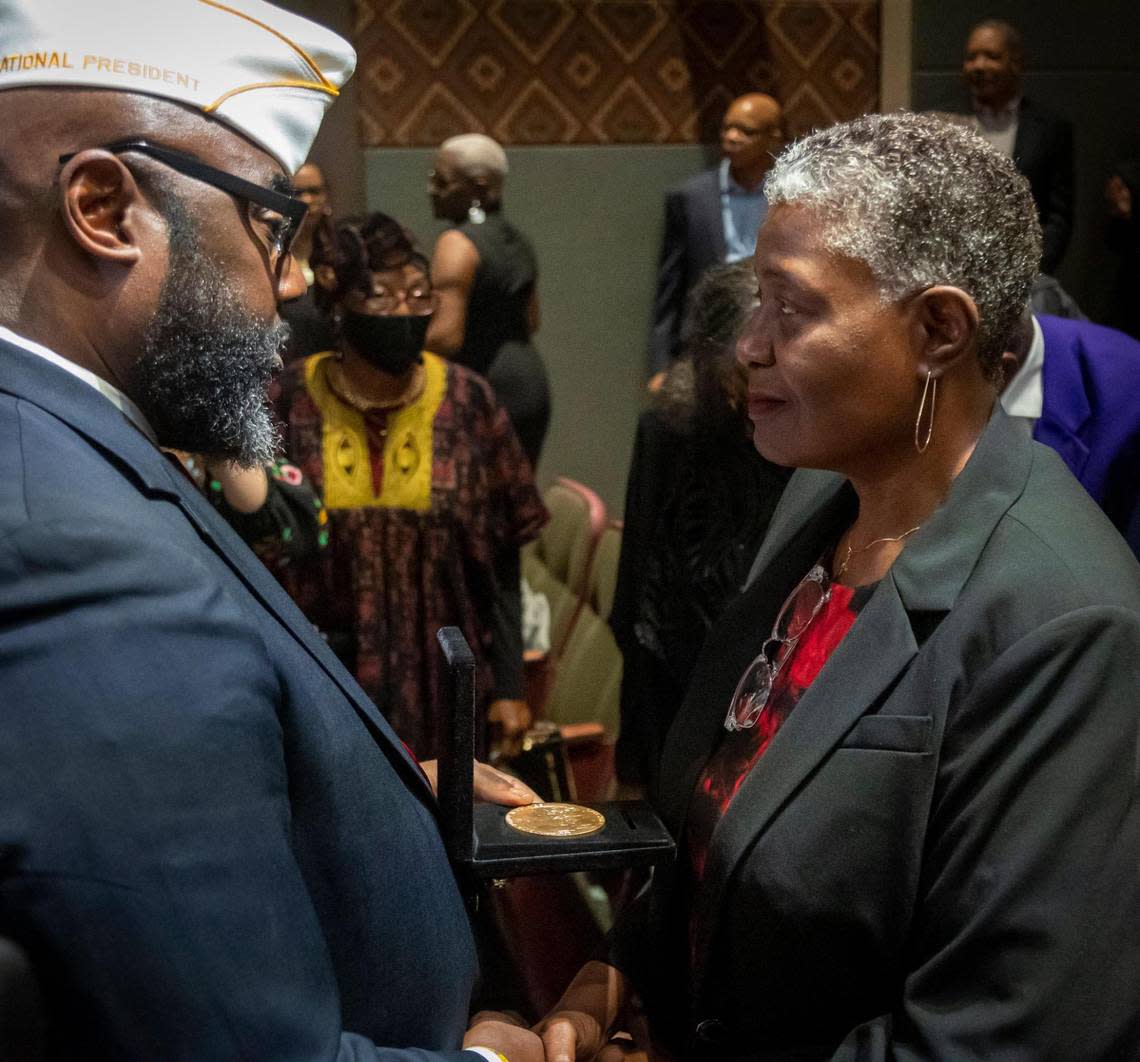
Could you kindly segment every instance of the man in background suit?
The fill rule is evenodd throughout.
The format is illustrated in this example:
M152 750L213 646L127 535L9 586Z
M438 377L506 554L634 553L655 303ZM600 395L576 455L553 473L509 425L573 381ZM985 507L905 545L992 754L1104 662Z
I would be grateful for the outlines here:
M1003 362L1005 377L1001 400L1006 412L1022 422L1036 440L1054 449L1140 557L1140 387L1140 343L1123 333L1089 322L1027 312Z
M650 371L654 374L662 372L679 353L681 324L688 292L702 273L712 265L740 260L753 254L758 230L768 209L761 185L783 140L781 107L771 96L752 92L731 102L721 125L721 147L724 157L718 166L699 174L666 193L664 230L658 267L649 348Z
M994 147L1012 157L1019 170L1029 181L1043 231L1042 273L1055 274L1070 239L1073 222L1075 171L1072 123L1021 95L1023 51L1020 35L1013 25L999 20L986 20L975 26L968 37L963 72L970 94L974 129Z
M276 437L264 395L285 338L276 303L303 290L289 238L306 211L287 177L303 160L326 108L355 65L351 48L332 32L258 0L164 0L117 0L114 13L74 0L0 0L1 225L8 253L0 281L0 853L0 931L25 951L44 993L50 1058L436 1060L538 1062L542 1048L530 1033L486 1021L464 1035L477 960L466 911L442 846L429 782L372 704L263 567L162 450L173 447L260 467L273 456Z

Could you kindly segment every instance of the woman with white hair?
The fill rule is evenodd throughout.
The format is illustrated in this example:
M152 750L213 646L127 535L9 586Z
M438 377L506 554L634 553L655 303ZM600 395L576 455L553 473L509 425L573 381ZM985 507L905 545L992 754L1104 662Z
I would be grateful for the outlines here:
M536 258L530 242L502 214L502 187L509 166L501 145L483 134L467 134L446 139L437 153L427 187L435 216L454 223L437 240L431 261L432 280L437 299L435 315L427 337L427 348L485 375L508 414L532 466L537 465L550 418L550 400L546 369L531 340L539 325Z
M652 1035L685 1060L1099 1060L1133 1058L1140 1039L1140 711L1140 571L1122 539L1060 461L1006 417L996 399L1003 345L1028 297L1040 253L1040 230L1027 181L974 133L923 115L868 116L812 135L781 155L765 184L771 208L757 243L758 302L736 351L748 377L748 407L757 447L767 459L796 468L743 592L710 633L662 756L661 812L679 842L680 856L627 911L610 938L608 961L588 964L540 1028L551 1058L594 1058L637 993L647 1007Z

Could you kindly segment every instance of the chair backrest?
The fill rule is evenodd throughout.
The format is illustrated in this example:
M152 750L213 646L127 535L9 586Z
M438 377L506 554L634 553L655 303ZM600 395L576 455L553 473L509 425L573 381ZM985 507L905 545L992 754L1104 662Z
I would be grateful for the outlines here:
M533 591L546 595L550 608L550 648L555 651L564 645L568 637L580 604L580 598L570 590L566 583L554 575L536 550L524 549L522 556L522 574Z
M585 596L590 563L596 544L606 524L605 505L597 494L584 485L566 477L560 477L545 491L544 500L551 517L540 533L536 550L552 574L579 596Z
M588 601L601 618L608 622L612 609L616 588L622 537L622 526L620 522L610 521L602 532L595 549L590 572Z
M622 655L607 624L587 603L580 609L566 644L556 660L553 679L545 705L544 717L556 723L599 722L605 727L607 741L615 741L618 733Z

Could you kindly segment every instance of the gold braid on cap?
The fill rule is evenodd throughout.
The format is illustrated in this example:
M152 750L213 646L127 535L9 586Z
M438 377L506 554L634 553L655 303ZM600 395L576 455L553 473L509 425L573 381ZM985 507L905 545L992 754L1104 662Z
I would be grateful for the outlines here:
M276 37L302 59L318 80L287 79L255 83L238 87L227 92L203 108L205 113L211 113L228 99L237 94L257 89L276 87L294 87L305 88L323 92L335 98L339 95L338 89L325 77L315 60L299 45L271 26L243 12L234 9L216 0L198 0L200 3L248 21Z

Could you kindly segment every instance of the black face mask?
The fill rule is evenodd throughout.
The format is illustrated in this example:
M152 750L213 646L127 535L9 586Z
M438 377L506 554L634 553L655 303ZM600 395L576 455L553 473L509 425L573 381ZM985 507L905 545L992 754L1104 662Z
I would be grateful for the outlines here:
M413 365L422 361L422 352L427 330L431 320L431 314L408 316L387 315L381 316L345 311L341 323L343 337L361 357L378 370L394 375L401 375Z

